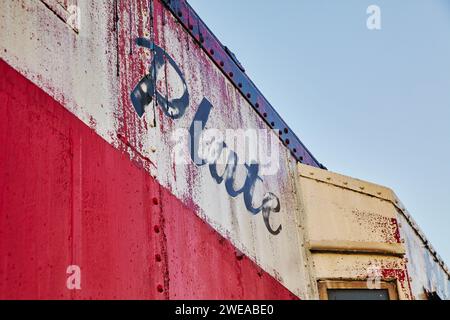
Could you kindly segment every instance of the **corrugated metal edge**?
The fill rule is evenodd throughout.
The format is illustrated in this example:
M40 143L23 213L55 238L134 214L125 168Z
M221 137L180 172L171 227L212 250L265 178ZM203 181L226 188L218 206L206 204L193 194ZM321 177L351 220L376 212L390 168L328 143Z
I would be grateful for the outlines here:
M443 269L450 280L450 272L446 264L438 254L406 208L397 196L394 191L390 188L336 173L309 166L298 164L299 171L299 175L305 178L314 180L357 192L381 199L392 203L408 222L411 227L416 233L422 241L425 246Z
M218 39L201 19L192 7L188 4L186 0L161 0L181 25L183 25L187 32L198 44L242 95L270 128L275 131L280 140L298 162L321 168L326 169L312 154L290 128L242 69L236 58Z

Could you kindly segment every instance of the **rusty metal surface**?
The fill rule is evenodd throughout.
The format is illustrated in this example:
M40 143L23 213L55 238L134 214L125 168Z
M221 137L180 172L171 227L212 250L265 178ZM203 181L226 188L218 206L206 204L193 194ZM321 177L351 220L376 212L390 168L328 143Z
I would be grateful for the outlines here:
M252 261L237 251L228 240L222 237L145 171L130 160L128 155L113 147L58 103L0 59L0 207L0 299L296 299L296 297ZM75 266L80 268L80 288L75 290L69 289L67 269Z
M123 2L118 3L120 27L119 42L120 90L121 94L116 121L118 130L119 148L124 148L137 161L186 204L190 206L206 221L244 253L299 297L310 297L310 285L306 252L297 248L304 241L295 212L297 205L293 178L297 162L279 140L276 132L267 129L267 125L254 111L248 102L171 13L160 1L153 1L150 8L147 1L136 1L131 7ZM221 164L199 164L191 161L192 152L186 143L182 143L187 149L182 147L188 161L182 165L177 162L174 152L180 145L173 132L189 132L200 118L205 129L230 130L244 136L247 129L259 131L268 144L261 143L260 149L266 155L273 146L273 152L280 157L272 161L276 167L273 172L263 163L241 163L234 167ZM268 195L273 195L276 210L263 214L263 206ZM243 160L244 151L230 143L224 151ZM151 100L148 94L149 89L155 90ZM133 28L127 28L130 21L136 21Z
M389 281L396 280L401 299L427 299L425 292L436 295L443 299L449 299L449 274L447 268L434 250L393 191L389 188L353 178L299 164L299 195L305 207L308 246L312 252L315 267L314 274L318 279L336 279L343 278L357 280L366 280L374 271L378 272L379 280Z
M384 200L383 196L389 196L389 189L363 181L303 165L299 165L299 196L304 204L304 211L306 222L307 244L313 255L314 265L314 275L317 281L326 280L337 280L341 279L366 281L368 287L375 281L395 282L400 299L412 299L408 271L404 257L405 251L400 235L397 217L397 209L391 202Z
M414 296L418 299L427 299L431 297L437 297L440 299L450 300L450 272L447 266L415 221L405 206L397 196L393 194L393 199L392 203L396 206L398 213L399 228L406 250L407 263L411 279L411 288Z
M258 297L258 292L243 288L252 285L242 280L241 271L252 279L262 278L259 289L269 297L271 288L280 297L289 298L293 294L304 299L317 298L316 279L330 276L362 279L370 263L381 262L384 279L399 280L403 298L418 297L421 285L431 291L437 286L445 286L437 291L448 298L445 266L431 247L416 249L427 242L390 190L307 166L298 174L298 160L319 168L320 165L293 134L254 86L236 62L184 1L173 1L170 5L160 0L101 0L77 1L81 23L76 31L47 1L19 0L0 0L2 10L0 22L0 57L59 103L74 116L70 121L47 110L39 117L47 119L63 131L79 119L91 129L83 137L92 137L100 147L88 147L92 162L106 159L110 169L96 175L95 164L78 161L70 172L63 165L57 174L80 176L84 169L94 181L54 206L61 211L73 210L87 219L77 232L89 231L87 241L100 241L104 247L115 248L111 238L100 239L95 229L119 236L118 230L99 225L97 219L104 219L108 210L113 212L113 223L135 228L136 234L127 236L117 255L130 259L124 248L134 245L135 237L143 234L144 226L154 230L142 216L133 216L134 221L126 220L115 208L140 212L150 203L139 204L154 191L153 180L165 194L158 199L167 212L167 226L166 249L180 250L182 244L191 243L199 249L194 254L183 256L192 264L186 264L175 255L171 256L173 264L167 266L176 295L187 297L196 295L185 286L183 273L195 273L191 266L207 258L208 251L213 252L211 263L201 268L207 280L211 270L225 262L233 284L241 284L239 297ZM192 161L193 151L184 140L180 151L187 153L186 164L175 161L180 141L174 133L190 132L197 119L201 124L201 130L216 129L220 131L232 130L242 136L247 129L257 130L268 143L259 146L263 154L277 154L274 169L266 163L245 162L235 166ZM97 197L117 196L118 189L108 186L102 194L101 179L116 184L116 178L131 185L135 181L142 181L136 191L137 203L127 204L136 198L128 194L125 202L114 203L103 209ZM53 137L54 131L48 130L48 142L58 145L47 154L56 158L70 152L61 146L76 147L79 137L70 135ZM328 212L323 229L307 225L307 212ZM76 249L90 257L101 254L102 247L93 245ZM428 264L426 277L410 264L416 261L438 261ZM328 222L338 219L333 214L343 214L346 233ZM365 253L353 259L346 254L336 261L336 253L347 250ZM244 159L237 145L228 144L224 151ZM131 269L140 271L145 259L141 256L130 262ZM64 179L55 174L49 184L56 188ZM136 286L126 289L135 296L147 289ZM193 286L206 297L210 292L198 282ZM158 280L154 285L164 293L166 280ZM86 211L78 202L81 194L86 197ZM79 181L69 179L68 186L79 189ZM235 295L231 287L221 292L228 297ZM127 270L125 261L112 276ZM402 258L405 248L402 238L406 239L408 261ZM57 239L65 239L64 229L54 234ZM243 258L243 262L235 262L234 249ZM99 264L91 269L93 275L103 268ZM46 204L44 192L36 199ZM56 260L65 262L66 258L55 253ZM147 247L151 255L161 248ZM421 279L410 286L409 277ZM34 99L24 93L20 99ZM198 281L200 275L194 274L191 280ZM66 209L66 200L75 204ZM181 211L185 216L178 221L177 216ZM213 285L219 287L225 276ZM141 183L150 180L152 186ZM26 254L18 260L26 261Z
M3 14L0 20L0 54L4 60L53 97L106 141L119 150L128 154L130 160L144 170L241 252L298 297L312 298L312 287L307 251L302 248L304 234L298 227L301 223L295 213L299 206L295 196L296 160L280 141L277 132L268 129L267 125L229 79L159 0L113 1L80 1L81 24L78 34L40 1L23 0L19 1L1 0ZM269 154L272 148L279 157L273 161L277 168L273 173L266 164L238 164L232 176L219 179L210 172L215 166L197 165L188 159L188 163L180 165L175 162L173 151L178 144L173 135L178 130L189 131L201 108L212 106L205 127L223 130L262 130L261 135L271 143L261 146L261 153ZM157 105L155 98L146 106L141 117L132 102L132 94L142 79L151 74L150 67L155 58L152 49L140 45L139 39L145 39L161 49L172 63L164 64L153 80L161 101L172 102L181 97L187 88L189 94L188 105L179 117L171 117L163 102ZM242 152L230 144L226 151L244 159ZM272 208L262 214L268 195L272 200ZM219 165L215 168L222 175L226 167Z

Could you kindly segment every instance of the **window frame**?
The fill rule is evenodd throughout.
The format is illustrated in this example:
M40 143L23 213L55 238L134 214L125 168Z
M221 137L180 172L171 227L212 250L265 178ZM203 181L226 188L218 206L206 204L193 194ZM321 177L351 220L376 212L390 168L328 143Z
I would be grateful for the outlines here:
M367 281L353 280L320 280L318 282L319 296L320 300L328 300L328 289L342 290L351 289L359 289L372 290L367 287ZM399 300L398 295L397 286L395 282L380 281L380 287L376 289L388 290L389 300Z

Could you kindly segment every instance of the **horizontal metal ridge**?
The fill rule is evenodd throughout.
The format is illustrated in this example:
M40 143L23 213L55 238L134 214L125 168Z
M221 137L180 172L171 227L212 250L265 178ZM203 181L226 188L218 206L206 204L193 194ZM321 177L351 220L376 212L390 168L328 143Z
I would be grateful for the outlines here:
M241 65L237 61L236 57L225 47L221 43L187 2L186 0L162 0L167 7L193 38L197 41L200 46L225 75L234 85L250 104L257 113L265 122L270 128L274 130L284 145L289 150L296 160L304 164L326 169L312 154L289 127L251 80L245 73Z

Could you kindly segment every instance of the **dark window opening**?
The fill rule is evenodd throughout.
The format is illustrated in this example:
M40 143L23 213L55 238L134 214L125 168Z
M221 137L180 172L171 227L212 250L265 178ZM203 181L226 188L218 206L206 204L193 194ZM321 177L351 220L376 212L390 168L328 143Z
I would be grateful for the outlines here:
M328 289L328 300L389 300L389 293L387 289Z

